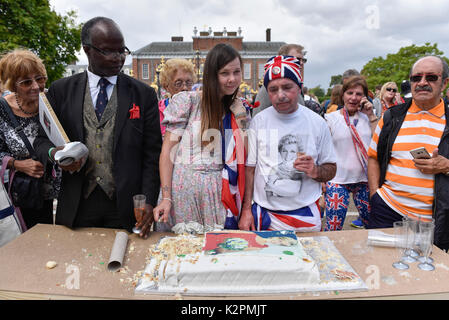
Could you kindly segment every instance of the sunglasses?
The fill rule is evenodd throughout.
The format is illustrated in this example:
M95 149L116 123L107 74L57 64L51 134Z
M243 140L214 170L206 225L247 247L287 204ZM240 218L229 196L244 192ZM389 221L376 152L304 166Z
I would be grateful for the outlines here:
M180 88L184 86L184 84L189 88L193 86L193 82L189 80L185 81L179 80L174 82L174 86L177 88Z
M386 91L392 92L396 93L397 91L397 89L393 88L386 88Z
M32 86L34 80L39 86L46 84L47 78L46 76L37 76L33 79L25 79L17 82L18 85L24 88L28 88Z
M425 77L425 80L428 82L436 82L439 78L442 75L432 74L418 74L410 77L410 81L413 82L420 82L423 77Z
M307 63L308 59L307 61L307 58L301 58L297 57L298 61L299 59L300 64L304 64Z

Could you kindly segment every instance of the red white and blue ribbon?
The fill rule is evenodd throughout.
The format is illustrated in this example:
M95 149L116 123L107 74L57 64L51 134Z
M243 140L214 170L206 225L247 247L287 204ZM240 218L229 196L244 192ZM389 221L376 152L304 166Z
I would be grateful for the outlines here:
M267 230L291 230L299 232L312 231L320 231L321 227L321 216L318 201L309 206L294 210L289 211L269 210L260 206L257 203L253 203L251 210L253 215L256 231Z
M360 136L359 135L355 125L350 122L348 111L347 112L346 108L342 108L341 111L344 117L346 123L350 130L355 150L358 158L364 170L366 176L367 176L368 166L368 156L366 148Z
M222 136L222 154L224 166L222 173L222 202L226 210L227 214L224 227L226 229L238 229L238 221L240 216L245 186L245 165L247 154L244 145L244 140L242 136L234 114L230 112L225 115L223 122L224 133ZM248 110L248 105L244 107Z

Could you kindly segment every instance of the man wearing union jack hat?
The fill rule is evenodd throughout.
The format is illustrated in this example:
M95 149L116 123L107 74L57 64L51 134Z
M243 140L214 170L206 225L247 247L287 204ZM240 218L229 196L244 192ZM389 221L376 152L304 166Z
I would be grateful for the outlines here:
M278 55L283 55L294 56L299 60L300 64L300 69L301 77L304 81L304 66L308 60L304 57L306 53L303 46L299 44L284 44L279 48ZM259 106L252 110L252 115L254 116L258 113L262 111L271 105L268 94L264 86L262 86L258 91L255 102L259 102ZM300 105L305 105L304 98L302 92L298 96Z
M276 56L269 59L265 66L264 84L273 105L259 113L253 118L248 133L249 152L246 167L246 186L239 228L246 230L292 230L300 232L321 231L321 216L318 201L321 195L321 183L332 179L336 172L336 161L329 129L322 117L297 102L303 84L299 60L292 56Z

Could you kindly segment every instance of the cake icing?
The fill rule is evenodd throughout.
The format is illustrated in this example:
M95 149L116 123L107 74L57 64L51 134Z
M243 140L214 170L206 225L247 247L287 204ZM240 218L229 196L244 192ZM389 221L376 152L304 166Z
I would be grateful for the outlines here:
M316 263L304 250L293 231L227 231L209 232L205 234L202 250L198 245L198 238L190 236L167 237L160 241L158 248L164 248L165 252L152 258L145 271L149 281L153 281L159 292L195 292L212 293L285 292L303 290L316 285L320 282L320 274ZM181 249L190 245L188 250Z

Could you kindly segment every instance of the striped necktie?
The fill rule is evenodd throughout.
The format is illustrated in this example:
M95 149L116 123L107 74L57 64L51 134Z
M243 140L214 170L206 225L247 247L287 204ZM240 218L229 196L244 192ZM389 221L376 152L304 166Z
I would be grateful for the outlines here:
M97 117L98 120L100 120L102 115L103 114L105 109L108 102L107 87L110 83L106 78L100 78L99 83L100 89L97 98L95 110Z

